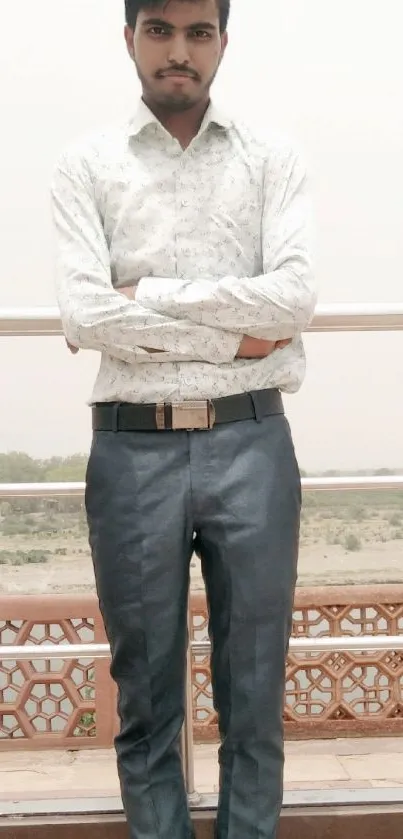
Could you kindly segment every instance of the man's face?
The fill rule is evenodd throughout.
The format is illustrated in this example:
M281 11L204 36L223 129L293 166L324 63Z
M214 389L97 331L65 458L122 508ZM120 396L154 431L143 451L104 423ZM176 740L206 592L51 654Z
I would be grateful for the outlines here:
M125 34L128 50L136 65L146 101L176 112L184 111L207 99L210 87L215 77L227 44L227 34L221 35L219 25L219 13L216 0L169 0L162 6L151 5L139 12L135 32L126 26Z

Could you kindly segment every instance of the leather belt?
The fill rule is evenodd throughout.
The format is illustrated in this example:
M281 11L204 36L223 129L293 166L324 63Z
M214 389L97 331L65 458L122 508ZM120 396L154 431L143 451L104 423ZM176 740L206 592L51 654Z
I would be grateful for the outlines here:
M209 401L191 401L179 403L141 404L121 403L96 403L92 409L92 426L94 431L123 431L210 430L216 425L253 419L260 421L265 417L284 413L282 397L277 388L230 396Z

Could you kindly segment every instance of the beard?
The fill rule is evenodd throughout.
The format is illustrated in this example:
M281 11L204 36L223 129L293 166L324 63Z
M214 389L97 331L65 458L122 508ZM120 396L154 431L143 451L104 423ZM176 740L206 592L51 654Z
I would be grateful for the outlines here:
M175 92L164 91L158 79L146 77L142 72L136 61L135 63L138 76L142 86L144 96L150 104L154 104L169 113L179 113L188 111L207 98L218 71L218 66L212 76L204 83L197 81L193 93L189 93L179 90Z

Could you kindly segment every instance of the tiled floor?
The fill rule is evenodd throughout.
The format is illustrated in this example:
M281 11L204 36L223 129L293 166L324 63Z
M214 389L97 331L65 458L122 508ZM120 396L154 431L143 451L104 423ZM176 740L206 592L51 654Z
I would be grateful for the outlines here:
M403 787L403 738L383 738L379 739L367 739L290 742L286 743L286 760L285 783L288 790ZM0 752L0 799L7 800L52 798L61 796L68 798L79 796L115 797L119 795L119 791L114 752L110 750L87 750L78 752L56 751L35 752L11 751ZM195 746L195 765L196 787L200 793L215 793L218 785L217 746L213 745Z

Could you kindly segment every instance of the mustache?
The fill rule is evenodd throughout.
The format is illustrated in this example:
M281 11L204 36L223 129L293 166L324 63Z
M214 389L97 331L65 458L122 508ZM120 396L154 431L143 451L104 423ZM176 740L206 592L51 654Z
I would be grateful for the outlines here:
M192 70L186 67L175 66L171 66L171 67L164 70L157 71L156 77L160 78L177 73L181 75L189 77L196 80L199 80L199 74Z

